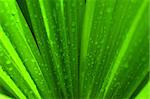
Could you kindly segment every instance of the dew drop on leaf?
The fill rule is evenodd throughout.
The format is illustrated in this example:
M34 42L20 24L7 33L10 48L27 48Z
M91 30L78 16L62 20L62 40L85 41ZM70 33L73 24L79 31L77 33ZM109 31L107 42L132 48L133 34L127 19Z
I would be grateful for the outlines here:
M15 16L15 12L12 12L11 15L14 16Z
M0 53L0 57L3 56L3 53Z
M96 45L99 43L96 41L95 44Z
M10 66L9 71L12 71L14 69L11 67Z
M11 64L11 62L12 61L8 60L7 59L6 64Z

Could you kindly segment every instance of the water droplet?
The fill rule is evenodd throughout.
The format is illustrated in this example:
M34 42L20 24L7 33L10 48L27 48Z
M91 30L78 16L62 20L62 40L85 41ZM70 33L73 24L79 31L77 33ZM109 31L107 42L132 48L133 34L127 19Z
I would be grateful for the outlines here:
M39 16L35 15L33 16L36 18Z
M8 60L7 59L6 64L10 64L11 62L12 61Z
M12 12L11 15L14 16L15 16L15 12Z
M100 15L104 14L103 13L103 11L100 11Z
M128 64L126 64L125 63L124 68L128 68Z
M65 68L64 70L63 68L63 72L66 72Z
M136 0L131 0L131 3L135 3Z
M96 45L99 43L96 41L95 44Z
M0 53L0 56L3 56L3 53Z
M78 4L81 6L84 4L81 2Z
M11 67L10 66L9 71L12 71L14 69Z
M94 61L92 61L91 63L92 67L94 65Z
M85 89L88 87L84 86L84 90Z
M38 74L39 76L43 74L41 73L40 71Z
M107 46L107 50L108 49L111 47Z
M94 83L97 85L98 85L98 82Z
M74 61L75 61L75 58L71 59Z
M107 8L106 12L107 11L109 13L113 10L111 8Z

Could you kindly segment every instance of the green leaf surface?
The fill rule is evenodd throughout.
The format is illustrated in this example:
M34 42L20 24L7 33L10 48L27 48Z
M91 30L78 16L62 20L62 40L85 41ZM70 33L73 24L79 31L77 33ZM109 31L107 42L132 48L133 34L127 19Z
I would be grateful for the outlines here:
M150 97L150 92L149 94L150 86L150 82L148 82L138 95L137 95L135 99L149 99Z
M15 84L11 78L9 77L5 71L4 72L1 66L0 69L0 83L5 87L7 88L5 89L10 89L8 90L14 94L14 96L15 96L19 98L26 99L26 97Z
M21 99L89 99L147 99L149 94L149 85L148 81L149 67L149 26L150 28L149 19L149 0L0 0L0 75L0 86L3 90L0 90L2 94Z

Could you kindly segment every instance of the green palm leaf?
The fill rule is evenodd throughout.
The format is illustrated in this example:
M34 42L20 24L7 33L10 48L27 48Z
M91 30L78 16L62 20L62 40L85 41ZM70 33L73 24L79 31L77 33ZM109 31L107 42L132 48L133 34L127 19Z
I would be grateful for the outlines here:
M135 99L148 99L149 98L149 46L148 48L149 40L149 12L149 0L0 0L0 78L0 98L5 99L17 98L18 99Z

